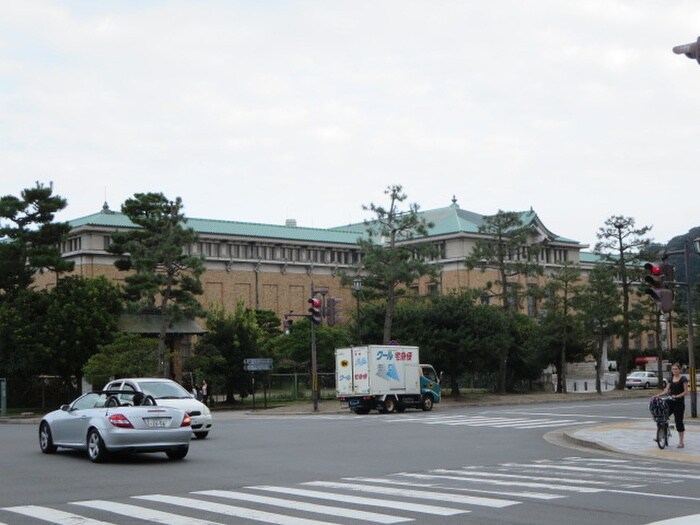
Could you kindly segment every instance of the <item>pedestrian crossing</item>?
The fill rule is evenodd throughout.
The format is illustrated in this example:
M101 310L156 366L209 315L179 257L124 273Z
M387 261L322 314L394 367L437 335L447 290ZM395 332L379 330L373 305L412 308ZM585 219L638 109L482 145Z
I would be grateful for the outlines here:
M584 424L595 424L599 421L570 419L563 419L559 417L548 418L544 417L505 417L481 415L447 415L438 414L429 416L423 415L415 417L405 416L393 417L385 421L392 423L417 423L427 425L461 426L498 428L527 429L554 428Z
M303 482L291 486L255 485L237 488L200 490L182 494L142 494L124 498L79 500L55 505L20 505L0 508L0 525L36 525L48 523L58 525L122 525L128 523L158 523L172 525L225 525L247 523L286 525L351 525L365 523L389 524L437 522L458 518L465 523L471 513L499 512L532 502L545 502L573 497L603 494L654 495L660 485L700 481L700 470L678 468L662 473L654 463L602 458L569 457L564 459L453 468L440 468L419 472L399 472L379 477L351 477ZM653 492L648 486L651 482L656 486Z

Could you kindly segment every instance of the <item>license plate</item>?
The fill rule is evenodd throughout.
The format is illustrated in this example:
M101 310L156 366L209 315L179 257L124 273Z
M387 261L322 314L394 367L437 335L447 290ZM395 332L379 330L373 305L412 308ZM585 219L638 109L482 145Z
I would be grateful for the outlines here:
M157 428L164 428L169 426L171 418L167 417L153 417L151 418L144 418L145 423L148 427Z
M349 407L349 403L346 401L341 401L340 404L341 408L347 408Z

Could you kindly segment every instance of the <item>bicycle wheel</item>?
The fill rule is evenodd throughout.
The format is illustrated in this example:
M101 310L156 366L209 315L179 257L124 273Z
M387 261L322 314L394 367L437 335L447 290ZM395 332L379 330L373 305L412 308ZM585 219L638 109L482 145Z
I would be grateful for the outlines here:
M668 444L668 433L667 424L659 423L657 426L657 435L656 440L657 444L660 449L664 449Z

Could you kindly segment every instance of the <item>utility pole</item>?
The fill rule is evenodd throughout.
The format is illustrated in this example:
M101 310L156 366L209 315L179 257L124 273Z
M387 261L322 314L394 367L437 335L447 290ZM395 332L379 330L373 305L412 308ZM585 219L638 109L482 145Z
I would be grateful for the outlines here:
M684 286L687 291L687 318L688 316L687 329L688 362L689 382L689 390L691 402L691 417L697 418L697 383L696 378L694 333L693 316L692 286L690 282L689 251L688 242L686 239L683 250L676 250L664 251L661 258L664 259L671 255L683 255L685 267L685 282L673 282L677 285Z

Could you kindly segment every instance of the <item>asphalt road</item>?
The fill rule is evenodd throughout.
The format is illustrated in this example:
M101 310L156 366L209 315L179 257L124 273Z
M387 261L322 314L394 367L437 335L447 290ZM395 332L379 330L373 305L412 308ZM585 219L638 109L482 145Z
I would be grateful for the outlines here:
M0 496L0 524L33 525L41 523L80 524L141 524L151 522L198 525L197 519L224 524L275 523L299 525L415 522L422 524L587 524L600 522L638 525L700 513L700 469L563 446L558 436L564 428L648 417L646 398L480 407L438 407L432 412L408 411L403 414L372 414L365 416L332 413L308 415L216 413L216 427L205 441L193 440L187 459L169 462L163 453L128 457L100 465L92 464L80 453L65 450L49 457L39 452L36 425L0 425L0 470L3 480Z

